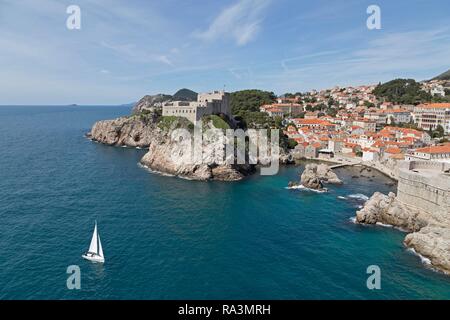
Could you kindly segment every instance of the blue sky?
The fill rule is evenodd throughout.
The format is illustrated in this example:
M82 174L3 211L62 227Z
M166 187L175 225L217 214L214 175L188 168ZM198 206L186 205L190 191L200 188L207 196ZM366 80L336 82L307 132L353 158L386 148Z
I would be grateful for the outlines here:
M145 94L174 93L177 89L185 87L201 92L225 87L227 91L255 88L273 91L278 94L331 87L335 85L353 85L382 82L398 77L410 77L421 81L450 69L450 1L402 0L393 1L377 0L314 1L298 0L225 0L218 1L190 0L140 1L98 0L0 0L0 104L118 104L136 101ZM73 3L81 8L81 30L67 30L66 25L66 8ZM367 7L372 4L380 5L382 30L367 30Z

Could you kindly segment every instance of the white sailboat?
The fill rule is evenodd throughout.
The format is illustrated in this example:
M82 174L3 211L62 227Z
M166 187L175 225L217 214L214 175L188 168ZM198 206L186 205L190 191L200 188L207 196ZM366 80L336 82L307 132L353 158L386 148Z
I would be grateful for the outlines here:
M88 251L82 255L83 258L91 261L96 262L102 263L105 261L101 243L99 233L98 235L97 227L97 223L95 220L95 225L93 234Z

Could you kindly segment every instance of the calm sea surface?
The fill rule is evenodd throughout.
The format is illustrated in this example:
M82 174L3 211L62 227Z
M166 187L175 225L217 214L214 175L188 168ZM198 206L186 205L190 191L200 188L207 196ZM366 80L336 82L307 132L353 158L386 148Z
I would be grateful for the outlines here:
M350 221L362 200L337 198L358 194L370 195L375 191L389 192L393 188L386 185L387 179L371 171L372 179L352 179L353 171L339 168L338 173L345 181L344 186L332 186L329 193L323 194L284 189L290 180L297 180L301 167L285 167L275 176L264 177L256 175L238 183L196 182L151 174L137 165L145 150L109 147L94 143L82 137L95 121L129 114L129 108L121 107L0 107L0 299L327 299L450 299L450 279L425 267L418 258L403 247L404 233L391 228L357 226ZM104 266L82 260L81 255L88 247L95 218L98 222L106 260ZM366 267L378 264L382 273L382 290L371 291L366 288ZM81 269L81 290L68 290L66 286L68 265L79 265Z

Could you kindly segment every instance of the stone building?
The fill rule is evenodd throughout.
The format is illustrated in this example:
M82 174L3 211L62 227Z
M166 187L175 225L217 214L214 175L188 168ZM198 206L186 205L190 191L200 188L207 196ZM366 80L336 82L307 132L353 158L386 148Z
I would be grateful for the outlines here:
M445 133L450 133L450 103L431 103L427 104L422 104L415 107L414 112L414 117L416 121L419 128L426 130L435 130L439 124L444 128Z
M184 117L195 124L204 116L216 114L223 114L231 118L230 98L230 94L223 91L215 91L210 93L202 93L198 94L197 101L193 102L181 101L172 101L164 103L162 107L162 116L171 116Z

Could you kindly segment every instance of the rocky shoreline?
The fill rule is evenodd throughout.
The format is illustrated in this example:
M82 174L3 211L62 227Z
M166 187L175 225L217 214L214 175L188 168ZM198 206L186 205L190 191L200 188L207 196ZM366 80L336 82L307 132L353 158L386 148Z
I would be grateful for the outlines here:
M404 240L405 246L412 249L418 254L428 259L431 263L432 267L447 274L450 274L450 218L447 212L438 212L428 213L399 201L395 194L391 192L387 195L377 192L365 203L363 208L356 213L356 222L363 224L375 224L380 223L397 227L408 233Z
M176 161L176 157L172 157L173 153L181 155L184 151L181 145L171 139L171 132L176 128L185 125L185 123L175 122L171 124L168 128L163 127L158 123L155 113L135 114L129 117L123 117L113 120L105 120L96 122L93 126L91 131L85 135L92 140L110 146L123 146L141 148L148 148L148 151L140 161L143 166L153 171L194 180L204 181L208 180L231 181L237 181L254 172L254 167L250 165L229 165L218 162L213 156L204 156L202 160L201 164L189 163L185 161ZM214 154L213 150L217 150L226 146L222 142L206 141L202 144L205 149L204 154Z
M238 181L255 172L255 165L230 165L218 163L213 155L215 150L226 147L223 143L212 140L203 142L204 154L202 164L192 164L176 161L170 156L174 153L183 153L184 149L170 138L170 134L174 128L178 128L182 124L175 122L169 128L161 127L154 113L139 113L127 117L123 117L113 120L105 120L96 122L87 136L92 140L109 146L123 146L139 148L148 148L148 152L143 157L140 162L142 166L152 171L193 180L206 181L210 180L227 181ZM450 274L450 215L445 212L438 212L428 213L399 201L394 193L384 194L376 192L356 214L356 222L363 224L374 224L378 223L395 226L409 233L404 240L405 245L430 261L431 265L438 270ZM310 163L306 165L299 182L290 182L288 186L293 187L301 185L307 188L317 190L325 190L324 184L341 184L342 182L327 164ZM280 158L280 163L285 162ZM359 175L363 176L361 170Z

